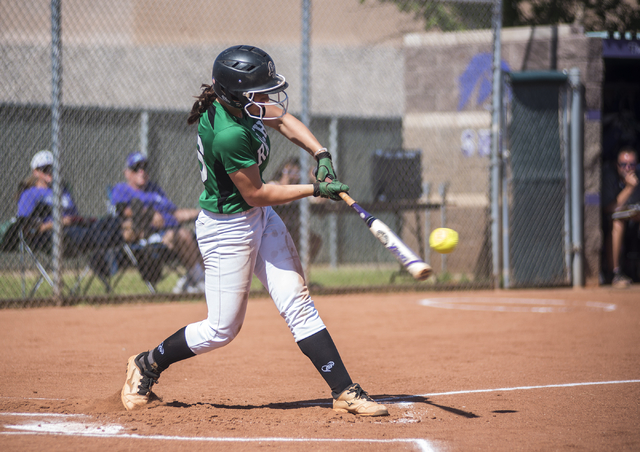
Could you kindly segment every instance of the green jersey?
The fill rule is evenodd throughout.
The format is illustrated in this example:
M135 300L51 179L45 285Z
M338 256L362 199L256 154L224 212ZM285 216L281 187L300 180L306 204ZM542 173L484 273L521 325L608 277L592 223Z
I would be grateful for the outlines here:
M242 197L239 191L232 182L229 174L256 164L258 165L261 179L264 170L268 164L270 151L270 142L265 125L261 120L252 118L245 115L240 119L230 114L218 103L214 102L207 112L201 115L198 128L198 157L201 169L201 178L204 185L204 190L199 199L200 207L211 212L229 214L241 212L252 208Z

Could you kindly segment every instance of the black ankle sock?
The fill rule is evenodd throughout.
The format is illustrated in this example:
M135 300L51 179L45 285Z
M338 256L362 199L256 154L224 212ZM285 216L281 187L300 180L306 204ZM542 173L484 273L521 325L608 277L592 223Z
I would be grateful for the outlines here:
M179 361L195 356L195 355L188 346L186 341L185 332L186 327L184 327L166 339L157 347L152 352L152 357L154 362L158 365L161 370L165 370L172 364Z
M352 381L342 361L338 351L326 328L311 336L302 340L297 343L302 352L310 359L318 371L325 380L331 389L334 399L350 385Z

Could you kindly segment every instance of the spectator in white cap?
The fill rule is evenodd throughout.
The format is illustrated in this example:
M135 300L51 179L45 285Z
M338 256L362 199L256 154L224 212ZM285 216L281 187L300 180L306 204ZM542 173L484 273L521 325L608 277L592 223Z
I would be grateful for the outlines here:
M40 221L34 233L42 234L52 230L53 226L51 213L53 205L52 176L53 154L48 150L41 150L32 157L30 166L32 170L31 174L20 183L18 191L18 217L38 216ZM61 198L62 220L63 227L70 225L79 214L71 194L64 187Z
M17 217L22 218L28 218L26 239L30 245L36 248L46 248L50 246L53 227L53 211L54 199L52 187L52 166L54 162L53 154L48 150L41 150L34 155L31 160L31 174L20 182L17 195L18 207ZM102 220L88 219L80 216L75 202L67 188L63 185L60 202L65 249L70 247L76 251L92 250L106 248L121 239L119 220L109 218Z
M111 193L111 201L126 217L133 217L131 224L125 219L125 239L129 241L137 241L142 239L148 243L161 242L169 249L174 251L182 265L187 269L187 274L178 280L173 290L174 293L204 293L204 264L193 231L181 225L187 222L194 222L201 209L187 208L178 208L157 183L151 181L147 170L148 164L148 159L143 153L135 152L127 155L124 173L126 182L119 183L114 186ZM146 221L138 222L135 217L141 215L147 217ZM141 206L147 214L139 212L137 205ZM129 232L126 225L132 224L133 230ZM135 228L136 223L141 227Z
M41 150L34 155L31 161L31 166L32 170L50 167L52 166L54 161L52 152L48 150Z

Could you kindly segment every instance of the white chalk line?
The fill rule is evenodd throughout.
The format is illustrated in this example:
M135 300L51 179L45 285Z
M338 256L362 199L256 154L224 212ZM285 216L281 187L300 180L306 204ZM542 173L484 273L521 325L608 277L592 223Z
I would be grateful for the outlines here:
M88 415L80 414L73 414L51 413L25 412L0 412L0 416L13 416L36 417L85 417Z
M424 452L435 452L436 450L430 442L424 439L412 438L382 439L352 438L295 438L273 437L244 438L224 437L191 437L152 435L146 435L119 433L124 427L117 425L107 425L67 422L60 423L43 423L20 425L7 425L3 427L21 431L0 432L3 435L39 435L48 434L68 436L94 437L98 438L113 437L129 439L139 439L173 441L224 442L246 442L250 443L261 442L311 442L376 443L411 443ZM512 391L555 388L565 388L598 385L627 384L640 383L640 379L635 380L621 380L544 385L511 387L488 389L452 391L409 396L405 397L409 399L416 397L431 397L453 395ZM37 413L24 413L0 412L0 416L17 416L37 418L54 418L87 417L83 414ZM405 402L397 401L405 398L377 398L378 401L390 401L400 405ZM316 403L313 405L324 405L324 403Z
M438 452L426 439L408 438L386 439L350 438L295 438L273 437L242 438L224 437L184 437L180 436L146 435L133 434L113 433L106 431L104 433L92 431L88 433L84 432L58 431L42 431L0 432L0 435L46 435L103 438L131 439L165 441L234 443L296 443L301 442L308 443L312 442L321 443L354 443L373 444L377 443L386 444L413 444L416 448L422 452ZM17 428L20 426L4 426L8 428Z
M616 304L593 301L570 301L559 299L515 298L466 297L454 297L448 298L423 299L418 301L419 305L430 307L446 309L503 312L529 312L538 313L569 312L577 308L582 309L612 312L617 308ZM513 306L518 304L523 305L539 305L537 306Z
M205 442L266 443L308 442L327 443L362 443L401 444L405 443L412 444L422 452L438 452L428 440L418 438L403 438L387 439L365 438L303 438L269 437L244 438L238 437L187 437L181 436L147 435L121 433L124 428L122 426L113 424L107 425L92 423L67 421L69 417L89 417L83 414L35 413L0 413L0 416L15 416L35 418L49 418L54 420L40 420L31 423L18 425L5 425L3 427L14 431L0 432L0 435L49 435L100 438L136 439L147 440ZM64 418L61 422L55 418Z
M640 383L640 380L619 380L615 381L588 382L576 383L558 384L546 385L530 386L514 387L491 389L456 391L424 394L417 397L429 397L464 394L482 393L497 392L512 391L536 389L559 388L577 387L581 386L600 385L623 384Z

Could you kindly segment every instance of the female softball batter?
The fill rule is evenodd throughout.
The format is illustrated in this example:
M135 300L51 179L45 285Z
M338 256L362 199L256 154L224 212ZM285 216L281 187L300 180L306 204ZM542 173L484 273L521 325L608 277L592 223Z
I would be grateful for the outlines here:
M239 332L244 320L252 276L256 275L268 291L302 352L309 358L331 389L334 410L368 416L388 415L386 407L373 401L357 383L353 383L330 336L309 295L298 254L284 223L270 206L286 203L311 196L340 200L339 193L350 189L336 179L330 155L305 125L287 112L288 98L285 92L288 85L283 76L276 73L273 59L261 49L250 46L234 46L220 53L214 62L211 85L204 85L188 119L189 125L198 122L198 156L204 190L199 200L202 210L196 222L196 234L205 265L205 282L208 319L183 327L152 350L129 357L126 381L121 393L122 402L129 411L147 404L152 387L162 372L173 363L228 345ZM280 185L264 184L262 176L270 157L270 140L265 126L271 127L295 144L303 148L317 159L317 181L312 184Z

